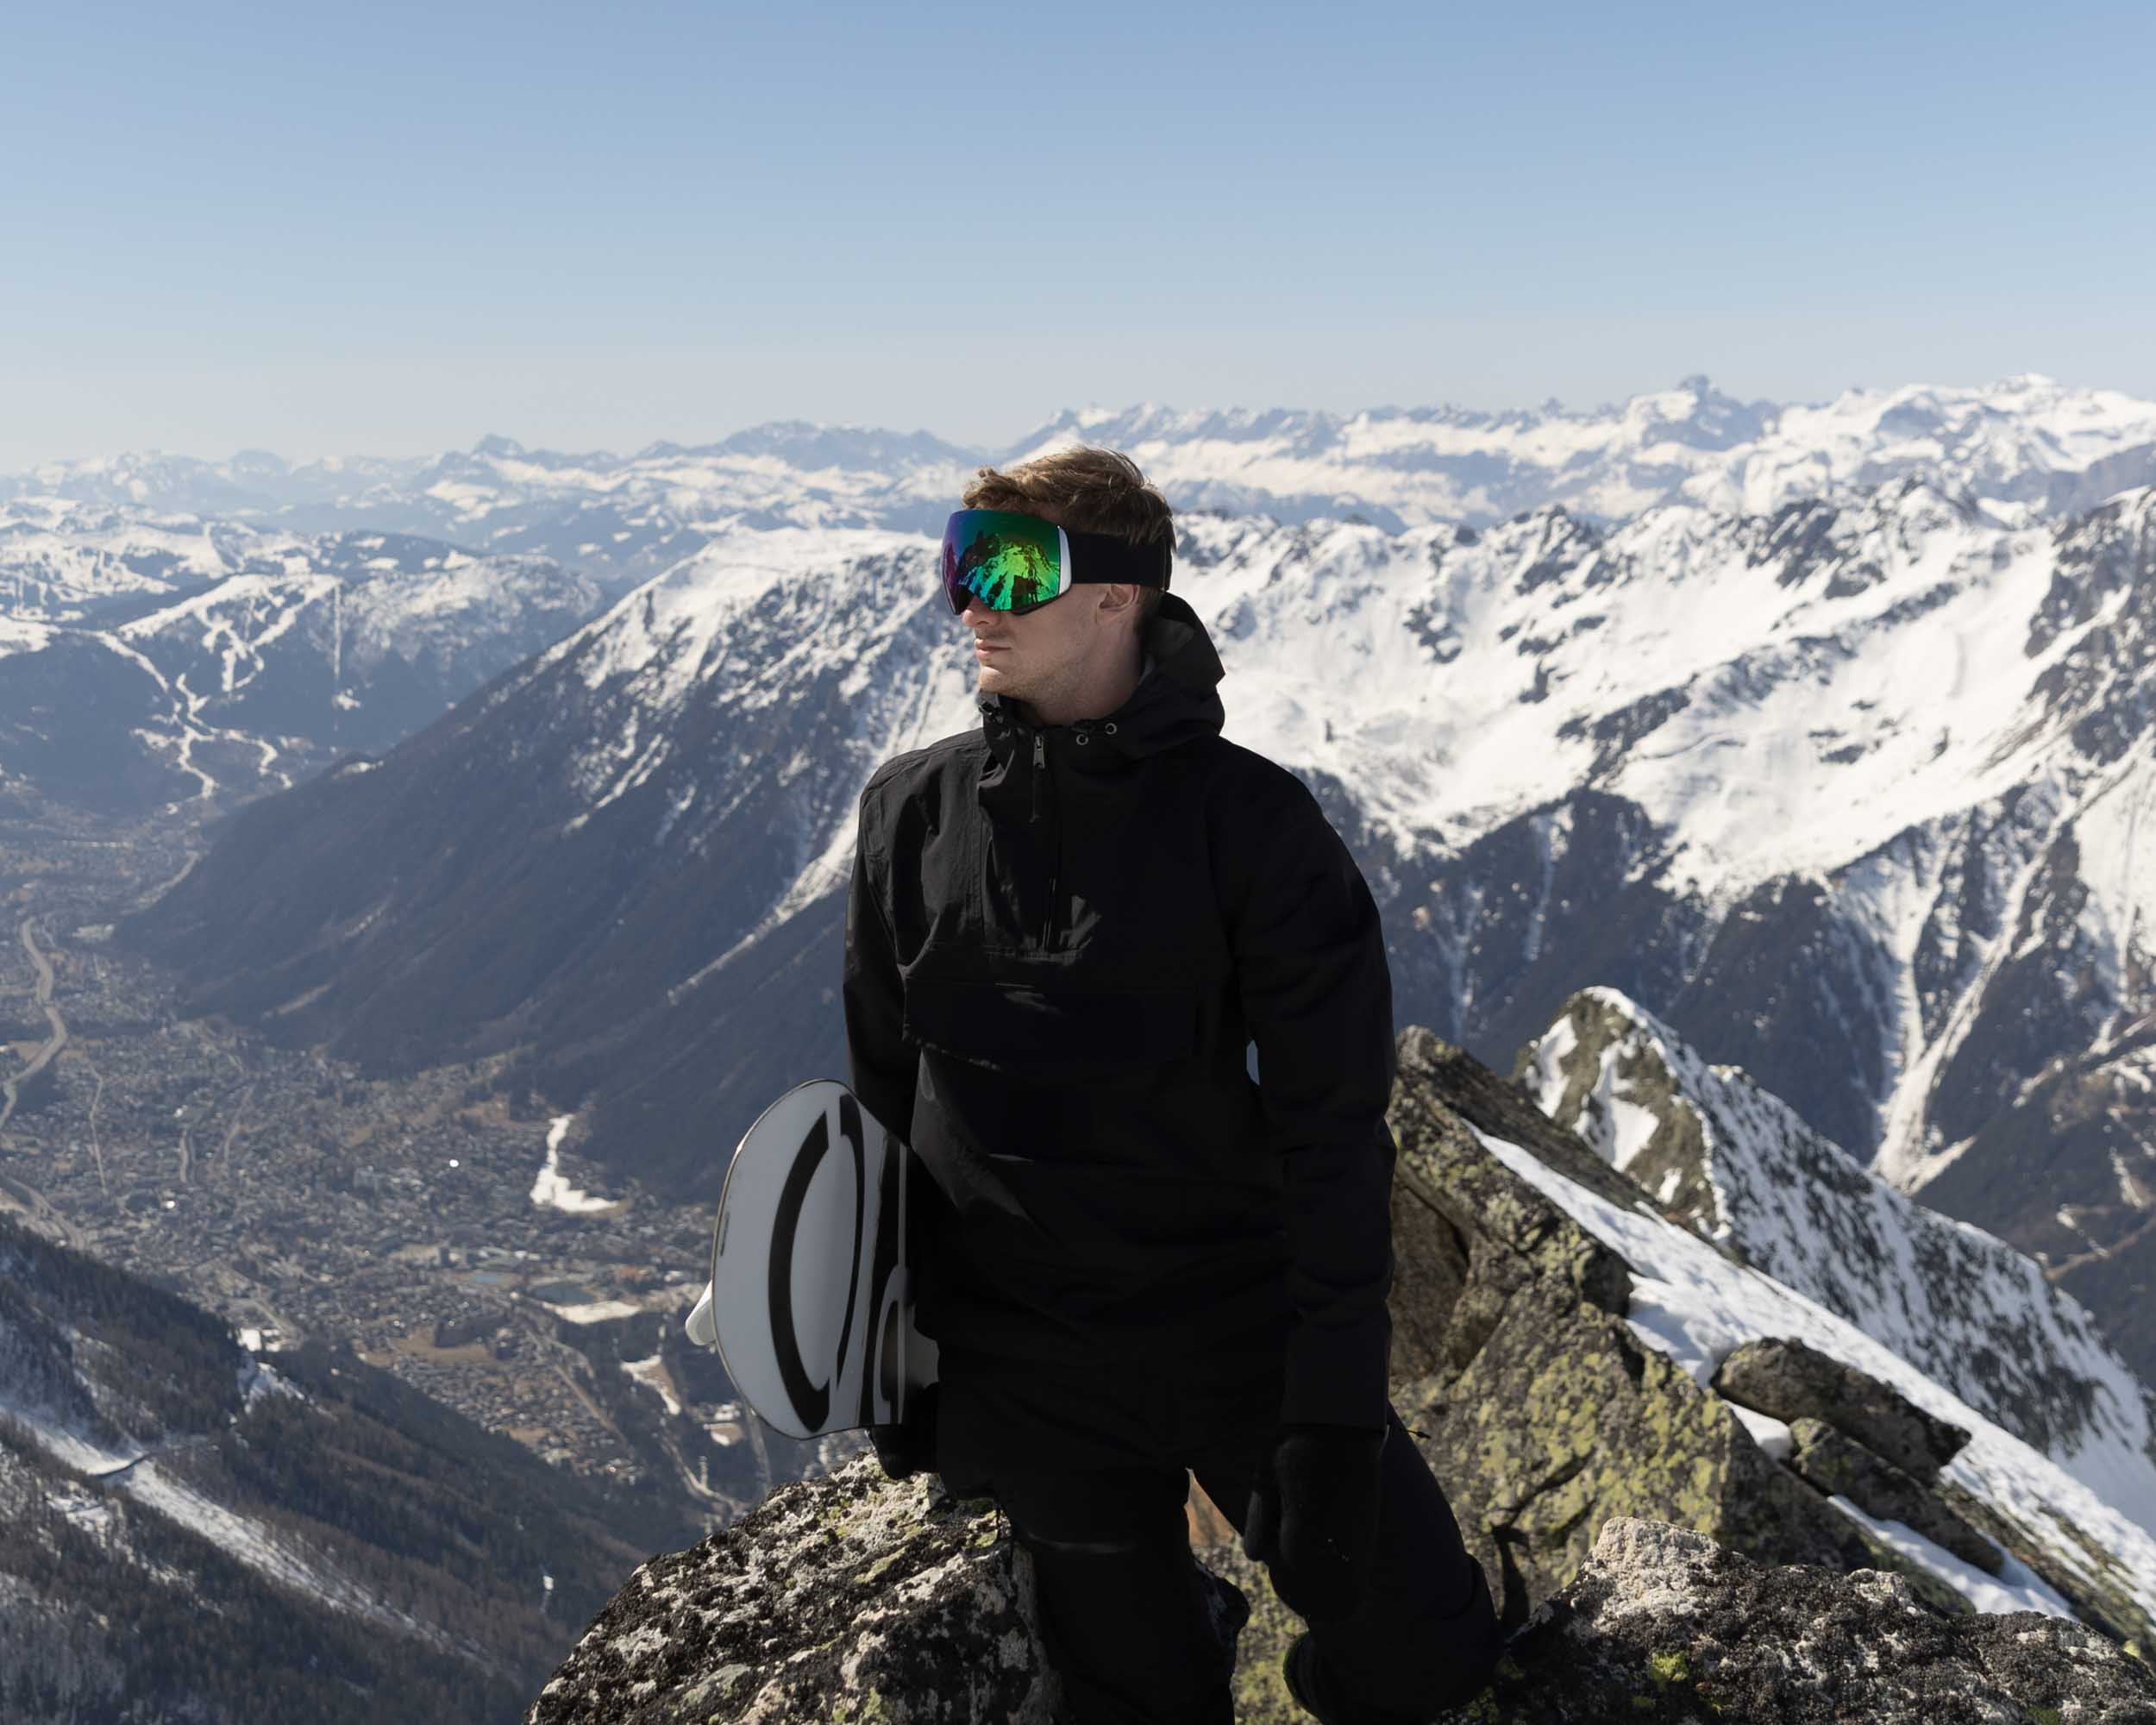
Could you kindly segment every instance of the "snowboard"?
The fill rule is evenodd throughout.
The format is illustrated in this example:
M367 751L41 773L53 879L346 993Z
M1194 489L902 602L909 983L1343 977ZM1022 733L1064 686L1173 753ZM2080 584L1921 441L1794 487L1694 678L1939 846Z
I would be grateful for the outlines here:
M715 1226L710 1281L686 1325L692 1342L716 1348L736 1390L768 1424L790 1437L806 1438L901 1421L909 1395L935 1378L935 1346L914 1328L906 1226L910 1151L837 1080L817 1080L795 1087L770 1105L741 1138L725 1180Z

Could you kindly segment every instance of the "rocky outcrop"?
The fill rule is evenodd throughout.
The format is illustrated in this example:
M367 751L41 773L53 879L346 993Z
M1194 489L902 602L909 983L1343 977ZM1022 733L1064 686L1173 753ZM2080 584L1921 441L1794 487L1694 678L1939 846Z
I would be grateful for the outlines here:
M2046 1477L2046 1470L1990 1425L1981 1426L1981 1456L1963 1446L1968 1416L1938 1418L1870 1372L1852 1372L1814 1348L1753 1352L1737 1364L1736 1379L1771 1357L1796 1364L1792 1374L1758 1373L1779 1388L1755 1390L1754 1398L1782 1408L1782 1420L1739 1410L1768 1452L1802 1461L1785 1421L1823 1416L1919 1458L1921 1471L1896 1497L1870 1490L1871 1505L1833 1489L1828 1456L1814 1446L1808 1492L1839 1495L1843 1505L1903 1526L1946 1548L1927 1555L1886 1528L1908 1554L1902 1565L1914 1590L1946 1611L1967 1611L1967 1576L1948 1581L1950 1552L1998 1576L2009 1593L2034 1604L2045 1592L2116 1640L2144 1649L2153 1646L2148 1604L2151 1564L2147 1541L2114 1515L2090 1516L2087 1495L2056 1492L2071 1481ZM1796 1319L1797 1329L1822 1340L1835 1326L1805 1319L1806 1302L1784 1297L1760 1302L1753 1296L1775 1285L1734 1269L1719 1275L1649 1237L1677 1231L1640 1220L1642 1196L1622 1170L1595 1157L1602 1178L1580 1168L1578 1139L1551 1120L1521 1119L1518 1090L1434 1044L1436 1082L1427 1088L1446 1111L1473 1124L1488 1145L1520 1146L1527 1158L1507 1152L1498 1160L1515 1174L1536 1174L1531 1197L1552 1199L1563 1215L1593 1229L1586 1251L1602 1244L1614 1258L1620 1239L1647 1290L1643 1339L1659 1359L1664 1346L1690 1352L1688 1368L1704 1383L1747 1327ZM2016 1326L1987 1297L1977 1297L1956 1335L1958 1346L1997 1370L2019 1370L2020 1351L2041 1352L2057 1336L2040 1323ZM1777 1164L1772 1186L1789 1216L1805 1218L1840 1195L1832 1178L1814 1178L1808 1164ZM1973 1283L1934 1278L1930 1305L1904 1289L1915 1308L1903 1320L1937 1328L1949 1283L1996 1293L2008 1282L1988 1272ZM1693 1308L1700 1325L1687 1337L1686 1319L1670 1308L1671 1289L1656 1279L1672 1276L1693 1289L1677 1303ZM1725 1317L1697 1310L1700 1293L1710 1287L1733 1302ZM1470 1158L1462 1164L1455 1185L1464 1195L1486 1180ZM2001 1564L1962 1530L1971 1527L2013 1560ZM2108 1471L2107 1482L2132 1485L2132 1456L2125 1452L2126 1468ZM1971 1233L1940 1220L1935 1232L1963 1239ZM1935 1258L1919 1239L1913 1255L1920 1267ZM1879 1482L1890 1464L1866 1462L1868 1477ZM1952 1454L1952 1477L1939 1477L1936 1459ZM1405 1251L1411 1231L1396 1222L1396 1247ZM1810 1392L1790 1377L1817 1377ZM1633 1512L1667 1517L1666 1510L1645 1507ZM1847 1172L1851 1165L1827 1164L1828 1175ZM1596 1201L1612 1214L1590 1220ZM1395 1364L1401 1362L1397 1311ZM1858 1461L1853 1441L1842 1458ZM1478 1199L1476 1207L1493 1215L1498 1211ZM1537 1170L1563 1176L1553 1182Z
M870 1458L859 1458L830 1477L782 1486L748 1517L688 1549L646 1562L595 1621L528 1713L528 1725L671 1725L753 1719L765 1725L831 1725L872 1719L896 1725L1048 1725L1055 1690L1037 1639L1026 1555L1000 1532L992 1507L956 1503L927 1476L891 1484Z
M864 1457L830 1477L784 1487L745 1521L687 1551L647 1563L591 1628L528 1714L526 1725L1047 1725L1056 1692L1035 1637L1029 1567L985 1506L957 1503L920 1478L893 1485ZM1942 1721L2156 1725L2156 1674L2093 1630L2034 1613L1943 1618L1922 1603L1898 1575L1754 1563L1697 1532L1643 1518L1606 1521L1579 1572L1534 1613L1511 1642L1489 1690L1435 1725L1604 1725L1614 1720L1754 1725L1934 1725ZM1241 1725L1282 1725L1301 1720L1269 1659L1261 1674L1246 1642Z
M1713 1388L1732 1401L1789 1422L1807 1416L1823 1421L1927 1485L1935 1480L1940 1469L1968 1442L1971 1433L1927 1413L1890 1386L1797 1339L1781 1338L1742 1343L1729 1354L1714 1373Z
M1639 1189L1535 1110L1517 1088L1427 1031L1412 1026L1399 1037L1399 1073L1388 1120L1399 1149L1394 1190L1393 1400L1439 1481L1509 1629L1575 1575L1607 1519L1630 1515L1678 1522L1764 1562L1896 1569L1901 1560L1762 1450L1728 1405L1638 1337L1626 1321L1632 1277L1624 1259L1487 1151L1474 1127L1507 1138L1622 1206L1643 1201ZM1213 1536L1198 1547L1204 1562L1239 1585L1251 1603L1237 1677L1238 1716L1246 1720L1296 1718L1278 1667L1300 1623L1281 1605L1215 1515L1196 1518ZM1911 1570L1909 1583L1946 1611L1966 1603L1927 1574Z
M1737 1067L1709 1063L1666 1023L1616 989L1597 986L1571 995L1560 1014L1520 1051L1515 1077L1551 1131L1582 1140L1604 1163L1651 1192L1664 1216L1851 1322L1998 1425L2040 1449L2147 1526L2156 1524L2156 1398L2105 1339L2094 1316L2027 1254L1981 1229L1957 1221L1895 1189ZM1473 1115L1483 1130L1530 1146L1554 1168L1543 1145ZM2027 1149L2053 1167L2059 1141L2032 1139ZM2108 1108L2122 1082L2107 1079L2098 1088Z
M1455 1101L1514 1136L1567 1140L1528 1145L1591 1174L1628 1204L1645 1195L1520 1101L1514 1118L1500 1115L1507 1087L1461 1051L1415 1027L1400 1038L1400 1074L1388 1120L1396 1140L1394 1402L1422 1444L1511 1625L1577 1571L1603 1521L1614 1515L1647 1515L1686 1525L1764 1560L1851 1567L1879 1561L1849 1521L1764 1453L1731 1408L1634 1334L1625 1320L1631 1277L1623 1260L1487 1151Z
M1696 1533L1637 1518L1608 1521L1578 1574L1512 1642L1489 1690L1452 1718L1487 1725L1594 1725L1618 1720L1787 1725L1940 1725L1948 1720L1974 1725L2156 1725L2156 1673L2096 1632L2070 1621L2033 1612L1940 1617L1914 1596L1902 1577L1865 1570L1845 1576L1812 1566L1762 1566Z
M1831 1426L1814 1418L1800 1417L1791 1422L1793 1449L1788 1465L1807 1483L1823 1493L1844 1496L1876 1518L1900 1522L1990 1574L2000 1575L2005 1565L2001 1548L1974 1529L1925 1484Z
M1627 1321L1634 1282L1626 1260L1483 1143L1479 1130L1524 1148L1618 1208L1664 1227L1640 1189L1459 1050L1412 1027L1401 1037L1399 1076L1388 1118L1395 1139L1393 1399L1434 1471L1517 1638L1495 1687L1457 1718L1549 1725L1611 1719L2044 1718L2029 1711L1909 1713L1881 1669L1919 1684L1909 1696L2028 1696L2030 1709L2064 1706L2067 1673L2126 1659L2078 1624L2021 1615L1947 1633L1969 1603L1929 1571L1892 1552L1828 1499L1834 1428L1805 1425L1796 1449L1817 1454L1817 1484L1767 1455L1736 1409ZM680 1721L1044 1721L1054 1684L1034 1642L1026 1565L985 1506L955 1504L921 1478L893 1486L864 1458L829 1478L782 1489L737 1527L637 1571L532 1709L530 1725L666 1725ZM1191 1522L1198 1557L1250 1599L1234 1679L1243 1725L1281 1725L1300 1717L1282 1680L1281 1659L1301 1624L1279 1603L1218 1509L1196 1499ZM1795 1409L1799 1419L1826 1408L1935 1471L1958 1429L1894 1424L1894 1402L1798 1360L1833 1392ZM1846 1690L1881 1712L1802 1711ZM1927 1507L1909 1515L1952 1518L1939 1495L1908 1478ZM1716 1602L1752 1600L1758 1626ZM1888 1645L1915 1649L1911 1661L1878 1659ZM2137 1716L2065 1711L2061 1720ZM2137 1664L2118 1683L2147 1679Z

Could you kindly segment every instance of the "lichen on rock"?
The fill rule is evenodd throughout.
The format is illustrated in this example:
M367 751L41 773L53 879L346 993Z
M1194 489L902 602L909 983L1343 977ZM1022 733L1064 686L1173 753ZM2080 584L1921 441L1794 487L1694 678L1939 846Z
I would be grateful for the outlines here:
M890 1484L864 1458L828 1478L786 1487L732 1530L643 1567L587 1634L528 1715L528 1725L1048 1725L1056 1691L1040 1652L1025 1556L982 1508L956 1503L920 1480ZM1539 1606L1509 1644L1489 1690L1434 1725L1605 1725L1614 1720L1756 1725L1909 1725L2057 1718L2065 1725L2156 1725L2156 1673L2092 1629L2039 1613L1944 1617L1923 1604L1896 1574L1757 1564L1702 1534L1661 1521L1620 1516L1606 1521L1579 1572ZM1300 1721L1273 1659L1245 1645L1237 1678L1241 1725L1287 1725ZM1235 1578L1247 1590L1263 1584L1248 1571Z
M1395 1331L1395 1403L1420 1443L1511 1625L1575 1573L1607 1518L1643 1515L1686 1524L1765 1561L1806 1561L1846 1568L1891 1561L1846 1518L1764 1453L1730 1409L1664 1355L1645 1346L1625 1321L1630 1277L1625 1261L1489 1152L1463 1110L1532 1143L1538 1155L1564 1161L1628 1202L1645 1195L1545 1120L1461 1051L1413 1027L1400 1038L1400 1077L1388 1119L1396 1143Z
M1040 1651L1025 1552L999 1533L992 1507L955 1502L927 1476L893 1484L865 1457L827 1477L783 1486L748 1517L685 1551L653 1559L639 1569L586 1633L529 1712L528 1725L699 1725L707 1721L755 1721L768 1725L879 1722L879 1725L955 1725L993 1720L1017 1725L1047 1725L1056 1688Z
M1763 1566L1697 1533L1642 1518L1607 1521L1580 1573L1514 1637L1490 1689L1444 1725L1605 1725L1606 1721L1720 1722L1720 1725L2019 1725L2046 1716L2077 1725L2156 1725L2156 1673L2095 1631L2068 1620L2034 1612L1943 1617L1920 1603L1902 1577L1865 1569L1846 1575L1808 1565Z

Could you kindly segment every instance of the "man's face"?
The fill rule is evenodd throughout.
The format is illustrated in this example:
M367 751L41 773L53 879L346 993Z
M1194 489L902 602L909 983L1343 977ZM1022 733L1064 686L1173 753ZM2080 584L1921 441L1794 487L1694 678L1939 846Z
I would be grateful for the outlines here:
M1117 625L1098 615L1104 597L1131 589L1110 584L1082 584L1028 612L1014 613L993 610L970 596L962 618L973 634L981 692L1029 701L1051 697L1078 686L1116 645Z

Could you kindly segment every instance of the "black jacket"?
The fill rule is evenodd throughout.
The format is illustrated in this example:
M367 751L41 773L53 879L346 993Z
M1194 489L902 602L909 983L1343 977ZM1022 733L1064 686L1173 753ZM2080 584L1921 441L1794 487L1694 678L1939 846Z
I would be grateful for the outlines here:
M1125 706L1100 719L1036 727L998 695L976 695L982 726L891 759L862 793L842 989L853 1088L872 1113L909 1143L934 1179L917 1182L918 1323L942 1344L1036 1360L1096 1363L1227 1349L1286 1350L1282 1420L1385 1426L1393 1140L1383 1118L1395 1074L1390 980L1376 908L1356 864L1307 787L1286 768L1221 737L1220 662L1200 620L1171 593L1147 627L1148 670Z

